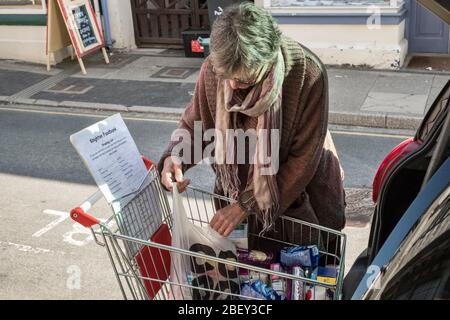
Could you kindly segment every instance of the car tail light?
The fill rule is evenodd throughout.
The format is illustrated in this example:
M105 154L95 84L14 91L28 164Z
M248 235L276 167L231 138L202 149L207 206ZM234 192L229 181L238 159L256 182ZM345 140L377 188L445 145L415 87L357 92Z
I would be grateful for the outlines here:
M421 145L421 141L414 140L414 138L409 138L398 145L393 149L390 152L385 158L378 169L373 182L372 191L372 198L375 204L378 200L379 194L384 183L386 176L397 163L406 156L415 150Z

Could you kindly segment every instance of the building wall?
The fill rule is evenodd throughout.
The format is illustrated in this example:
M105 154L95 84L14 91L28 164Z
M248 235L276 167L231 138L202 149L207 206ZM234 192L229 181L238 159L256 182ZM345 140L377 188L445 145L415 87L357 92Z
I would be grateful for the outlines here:
M131 8L131 1L117 0L108 0L108 10L110 18L111 33L114 42L113 45L114 48L126 50L131 49L136 47L134 32L133 20Z
M403 21L399 26L383 26L378 30L367 30L366 26L356 25L289 25L287 24L279 25L284 34L298 41L311 49L321 58L324 63L334 65L350 64L353 65L368 65L374 68L388 69L398 67L403 65L408 50L407 45L407 41L403 36L405 24Z
M361 65L382 69L390 69L402 66L408 52L408 43L405 37L405 26L406 12L401 1L397 7L385 7L379 8L359 6L353 7L271 7L270 0L255 0L256 4L265 8L270 12L278 22L283 33L300 42L311 49L321 58L324 63L332 65L340 65L347 64L356 66Z
M0 25L0 59L12 59L25 61L29 62L46 64L47 60L46 51L46 26L24 26ZM62 50L53 56L51 58L51 63L60 62L65 58L70 56L71 50L68 48Z
M5 59L14 59L28 61L38 63L46 63L45 46L45 34L46 26L14 26L2 25L0 28L0 58Z

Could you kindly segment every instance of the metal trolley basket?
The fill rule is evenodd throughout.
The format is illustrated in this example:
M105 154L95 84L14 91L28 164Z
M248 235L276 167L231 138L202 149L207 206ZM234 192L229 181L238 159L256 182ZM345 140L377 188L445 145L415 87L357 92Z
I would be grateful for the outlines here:
M199 299L252 299L241 292L242 279L237 277L238 284L232 284L229 280L231 273L244 273L250 276L252 280L282 279L291 289L294 284L303 298L308 288L313 300L319 291L331 293L331 299L341 299L342 291L346 237L344 233L285 216L280 217L284 233L288 234L300 230L301 236L292 234L287 237L291 241L284 241L248 232L249 236L275 243L286 247L304 245L307 237L307 244L314 244L318 246L321 257L321 264L337 269L336 282L320 281L285 272L280 272L209 255L204 253L191 251L171 246L170 236L173 225L171 210L166 192L162 189L157 170L150 160L143 158L148 170L148 174L139 190L111 204L113 213L106 222L102 222L88 213L94 204L103 197L99 190L78 207L71 211L71 219L91 229L95 242L106 249L124 299L155 300L164 300L175 299L174 291L190 292L190 298ZM189 186L183 198L189 221L200 226L206 226L219 208L232 202L231 199ZM202 284L196 282L184 283L176 276L170 276L170 260L176 255L184 255L206 270L206 264L219 266L226 274L216 275L224 280L213 285L207 281Z

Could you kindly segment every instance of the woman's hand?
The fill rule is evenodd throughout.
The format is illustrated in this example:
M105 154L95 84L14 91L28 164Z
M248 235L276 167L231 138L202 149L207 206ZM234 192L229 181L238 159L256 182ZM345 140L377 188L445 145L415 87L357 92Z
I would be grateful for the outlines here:
M168 191L173 191L172 183L174 182L174 178L177 183L177 187L179 192L181 193L185 191L187 186L191 183L189 179L184 180L182 170L181 163L180 159L172 156L168 156L164 161L164 165L161 174L161 183L165 186Z
M225 237L228 237L230 234L236 227L239 224L247 217L247 213L241 209L239 205L235 203L227 206L217 211L210 223L211 227L220 234Z

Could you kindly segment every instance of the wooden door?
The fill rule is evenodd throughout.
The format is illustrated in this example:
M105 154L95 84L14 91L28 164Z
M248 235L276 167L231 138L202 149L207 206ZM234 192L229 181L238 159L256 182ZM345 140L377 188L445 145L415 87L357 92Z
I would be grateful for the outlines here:
M188 29L203 30L209 30L209 21L207 4L207 0L131 0L133 14L136 43L140 47L159 45L169 45L182 46L182 32Z

